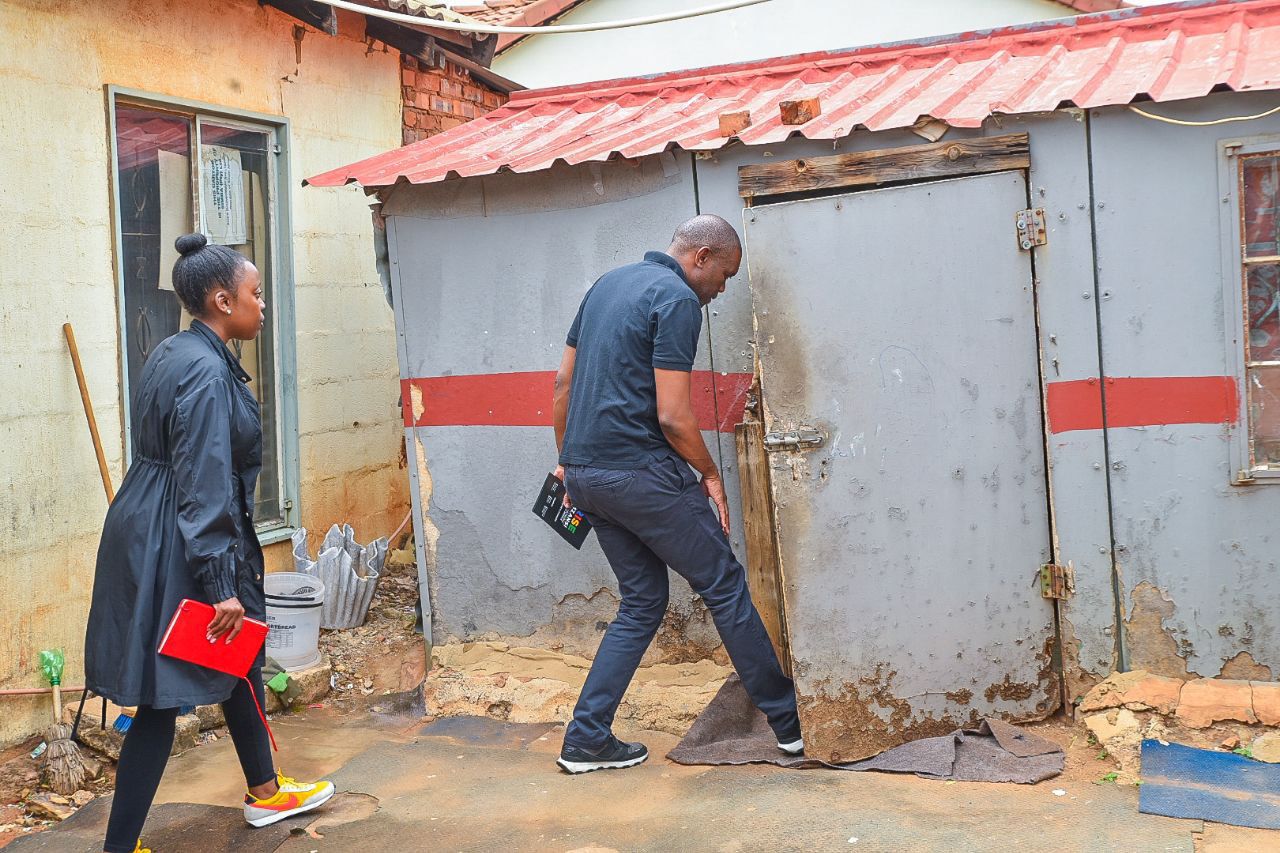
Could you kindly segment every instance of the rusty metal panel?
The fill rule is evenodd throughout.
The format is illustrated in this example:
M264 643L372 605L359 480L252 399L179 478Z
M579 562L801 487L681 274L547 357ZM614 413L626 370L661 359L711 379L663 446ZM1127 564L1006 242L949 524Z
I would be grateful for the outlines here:
M810 140L842 139L860 127L875 130L908 128L926 116L956 127L980 128L991 116L1052 111L1068 103L1083 107L1128 103L1143 95L1157 102L1199 97L1221 85L1235 90L1274 89L1280 76L1280 3L1275 0L1217 0L1151 9L1136 9L891 45L862 47L620 80L514 93L507 105L446 133L308 179L315 186L334 186L353 181L372 187L444 181L453 177L544 170L561 161L570 164L663 153L675 145L687 151L714 151L739 140L747 145L783 143L796 132ZM782 124L779 102L817 97L822 114L798 127ZM752 124L731 138L721 136L719 118L724 112L749 112Z
M746 211L746 236L769 431L811 425L828 433L827 444L813 451L775 453L771 467L780 533L786 612L806 740L812 755L827 760L851 760L991 714L1017 720L1043 716L1058 705L1057 680L1051 664L1052 608L1038 593L1038 568L1050 554L1031 256L1017 248L1012 214L1027 205L1025 178L1012 172L752 208Z
M1242 346L1243 316L1224 310L1225 279L1238 274L1239 249L1222 245L1223 218L1239 217L1231 193L1219 184L1220 141L1271 134L1280 150L1280 119L1270 117L1245 123L1198 127L1172 127L1117 108L1091 111L1103 367L1108 380L1109 461L1117 555L1121 572L1127 665L1169 675L1273 679L1280 671L1280 613L1274 605L1278 595L1276 518L1280 516L1280 490L1274 482L1236 486L1232 449L1242 423L1211 404L1179 416L1166 403L1180 389L1201 393L1218 387L1238 391L1242 380L1234 347ZM1261 113L1275 106L1274 97L1228 93L1150 110L1190 122Z
M1030 174L1032 206L1046 208L1049 243L1035 250L1044 380L1048 386L1100 377L1092 263L1080 261L1092 254L1087 128L1082 110L1065 110L1041 115L1006 117L979 130L951 130L946 139L1019 132L1030 133L1034 155ZM1114 593L1105 447L1101 430L1077 430L1050 434L1048 443L1055 521L1053 536L1055 558L1073 569L1076 591L1059 606L1066 701L1071 702L1116 668L1116 601ZM737 167L743 164L830 154L831 148L820 143L796 138L778 146L743 146L695 160L701 211L717 213L738 224L742 218L742 200L738 193ZM716 370L751 371L754 356L750 295L746 288L733 285L711 306L713 363ZM839 142L840 152L920 144L920 136L901 131L855 134Z

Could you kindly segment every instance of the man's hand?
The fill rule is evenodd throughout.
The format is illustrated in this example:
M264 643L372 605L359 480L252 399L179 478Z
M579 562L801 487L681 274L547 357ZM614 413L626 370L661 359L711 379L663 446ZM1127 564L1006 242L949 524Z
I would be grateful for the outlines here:
M565 475L563 465L557 465L557 466L552 475L563 485ZM572 506L572 502L568 493L566 486L563 498L563 505L566 509L570 509Z
M693 468L702 474L702 487L705 494L715 503L725 535L729 535L730 523L723 482L703 439L692 404L691 376L690 372L654 368L659 426L674 451Z
M718 473L703 477L702 484L703 491L715 505L720 517L721 525L726 537L730 534L730 519L724 485Z
M226 643L230 644L241 631L243 623L245 612L243 607L235 596L214 605L215 616L207 628L207 638L211 644L226 634Z

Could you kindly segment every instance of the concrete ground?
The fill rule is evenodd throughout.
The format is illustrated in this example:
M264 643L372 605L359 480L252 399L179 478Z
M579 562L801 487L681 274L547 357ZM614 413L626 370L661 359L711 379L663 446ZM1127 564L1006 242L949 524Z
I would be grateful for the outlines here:
M862 850L867 851L1204 851L1208 853L1280 850L1280 835L1138 814L1136 787L1095 784L1092 772L1073 772L1035 786L937 782L889 774L783 770L769 766L684 768L662 757L678 740L672 734L619 730L621 736L645 740L654 756L640 768L570 777L554 768L562 730L558 725L513 723L478 717L443 718L433 722L322 709L275 720L281 765L291 776L332 778L341 792L328 807L260 831L245 828L237 805L243 790L232 745L226 738L174 758L143 837L156 851L278 851L288 853L335 851L551 851L580 853L614 851ZM63 851L77 853L99 850L110 800L102 798L52 830L17 841L5 851Z

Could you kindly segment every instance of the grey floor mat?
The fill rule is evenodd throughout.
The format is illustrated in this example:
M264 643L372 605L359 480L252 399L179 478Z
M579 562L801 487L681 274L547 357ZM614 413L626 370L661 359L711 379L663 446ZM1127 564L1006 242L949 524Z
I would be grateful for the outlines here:
M764 716L753 706L738 678L733 675L694 723L687 735L667 756L678 763L712 765L766 763L792 768L829 767L842 770L911 773L927 778L966 781L1034 783L1057 776L1064 768L1065 756L1061 748L1050 741L997 720L984 719L977 728L911 742L856 763L833 765L802 756L794 758L781 753Z

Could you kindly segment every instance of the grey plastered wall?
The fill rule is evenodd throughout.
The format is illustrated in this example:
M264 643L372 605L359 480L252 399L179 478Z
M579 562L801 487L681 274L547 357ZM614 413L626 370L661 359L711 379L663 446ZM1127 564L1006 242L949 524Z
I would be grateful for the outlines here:
M1230 452L1234 429L1216 424L1109 429L1116 544L1122 579L1127 665L1171 674L1219 675L1225 663L1246 652L1225 675L1269 677L1280 668L1276 519L1280 517L1280 486L1233 486ZM1227 346L1241 331L1225 327L1221 217L1233 214L1219 186L1219 140L1280 132L1280 119L1273 117L1241 124L1192 128L1153 122L1121 107L1091 111L1103 355L1105 373L1115 377L1221 376L1234 374ZM1186 102L1146 105L1150 111L1188 121L1259 113L1274 106L1275 96L1226 94Z
M401 186L384 196L394 265L394 299L401 336L402 379L554 370L559 364L566 333L583 294L601 273L667 245L676 224L694 213L695 199L689 158L666 154L636 161L564 166L529 175L504 174L421 186ZM602 628L616 613L616 583L593 537L579 553L551 533L530 511L546 473L556 465L554 439L549 426L426 426L407 430L422 564L430 586L435 643L506 636L585 655L594 654ZM672 660L709 655L719 644L713 625L684 582L672 578L672 615L654 654ZM696 370L710 370L709 349L704 340Z

